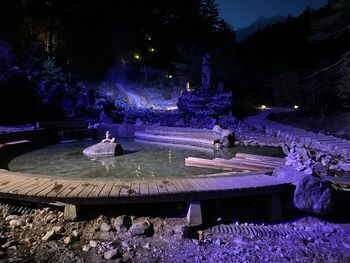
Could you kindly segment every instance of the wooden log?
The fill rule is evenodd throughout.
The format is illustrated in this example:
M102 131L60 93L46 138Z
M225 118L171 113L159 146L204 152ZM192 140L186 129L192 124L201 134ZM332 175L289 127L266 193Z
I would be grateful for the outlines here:
M250 166L266 168L274 168L282 164L278 163L273 163L265 161L250 160L244 159L235 159L237 158L228 159L216 158L213 160L215 160L227 163L233 163L244 164L248 166L248 167Z
M268 168L274 168L278 166L282 165L285 163L280 163L265 161L261 161L245 159L235 159L237 158L228 159L216 158L213 160L221 161L229 163L238 163L250 165L256 166L260 166Z
M235 157L235 158L240 159L260 160L263 161L279 162L284 163L285 161L285 159L283 158L274 157L266 156L255 155L243 153L237 153Z
M200 167L218 169L231 170L235 171L240 170L250 170L255 171L263 169L272 168L276 167L274 166L269 166L264 164L247 162L242 161L228 160L222 159L224 160L211 160L199 158L191 157L189 157L185 159L185 165L188 166Z

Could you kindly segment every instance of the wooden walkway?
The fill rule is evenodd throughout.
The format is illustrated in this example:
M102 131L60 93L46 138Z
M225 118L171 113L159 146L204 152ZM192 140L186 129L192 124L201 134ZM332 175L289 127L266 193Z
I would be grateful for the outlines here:
M148 180L140 180L126 181L117 179L108 181L96 180L59 179L21 173L16 173L5 170L0 170L0 198L8 198L20 200L50 203L62 203L78 205L97 204L135 203L146 202L162 202L181 201L202 200L262 194L270 194L285 191L290 185L288 181L262 174L239 176L232 173L223 173L212 176L189 177L178 179Z

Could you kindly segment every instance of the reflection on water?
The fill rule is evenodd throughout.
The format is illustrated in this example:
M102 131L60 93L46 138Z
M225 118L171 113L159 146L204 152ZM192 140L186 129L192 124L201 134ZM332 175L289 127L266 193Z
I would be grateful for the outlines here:
M116 157L98 158L90 159L82 154L82 150L95 143L92 141L80 141L50 145L44 148L18 156L9 163L10 170L38 174L43 174L52 176L86 178L131 178L145 178L176 177L193 176L203 174L215 173L219 170L189 167L184 166L184 159L190 156L202 158L232 158L238 152L258 154L265 154L273 156L280 156L281 152L280 149L267 147L263 148L243 147L238 147L216 151L208 149L204 151L200 151L192 147L187 148L167 146L137 142L132 139L121 139L117 140L122 144L125 154Z

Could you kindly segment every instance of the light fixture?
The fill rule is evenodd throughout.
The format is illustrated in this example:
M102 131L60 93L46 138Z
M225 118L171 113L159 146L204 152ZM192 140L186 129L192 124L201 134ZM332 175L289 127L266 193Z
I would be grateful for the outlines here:
M261 109L264 110L267 108L266 105L261 105Z
M169 77L170 79L174 77L172 75L168 75L168 79Z
M295 105L293 106L296 111L299 107L298 105L297 105Z
M134 57L135 59L140 60L141 58L139 54L135 54Z
M150 48L149 50L150 52L154 52L157 51L153 48Z

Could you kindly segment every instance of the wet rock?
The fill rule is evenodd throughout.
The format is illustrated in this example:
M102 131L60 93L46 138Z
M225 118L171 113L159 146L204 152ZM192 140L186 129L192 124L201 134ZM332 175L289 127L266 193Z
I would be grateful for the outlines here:
M57 236L55 232L56 231L51 230L47 232L44 236L43 238L42 236L42 241L48 241L53 239Z
M327 214L331 212L332 204L331 189L331 185L327 182L309 175L298 181L297 186L295 190L294 197L294 204L298 209L309 212L320 214Z
M139 222L132 225L129 230L130 232L133 236L138 235L148 236L152 236L154 232L153 226L150 222L146 221L142 222Z
M53 231L57 234L59 234L64 230L63 226L55 226L52 228L52 232Z
M105 252L104 255L104 259L110 260L108 259L114 259L122 256L122 255L118 249L112 249L110 250Z
M63 231L63 227L61 226L54 226L51 230L46 233L42 239L43 241L47 241L52 240L58 236L58 234L59 234Z
M338 165L339 169L343 170L345 172L350 172L350 164L348 163L343 162L339 162Z
M107 232L111 230L111 225L110 225L105 222L103 222L100 227L100 230L103 232Z
M307 160L312 157L312 155L309 150L308 150L304 147L295 147L295 149L296 153L300 154L303 159L303 160Z
M11 227L20 227L25 225L26 223L24 219L14 219L10 221L9 224Z
M94 240L90 240L89 245L90 247L95 248L97 246L98 242Z
M326 234L328 234L336 232L335 228L334 227L329 225L326 225L322 227L322 232Z
M132 223L131 218L129 216L123 215L116 218L113 223L113 227L119 232L120 231L125 231L129 229L131 227Z
M91 247L89 245L85 245L82 247L82 251L86 252L89 251Z
M300 171L297 170L290 166L284 165L285 166L280 166L274 169L272 176L277 176L275 177L288 180L292 183L296 183L300 180L306 176L304 172Z
M19 216L17 215L10 215L6 217L5 220L8 221L14 220L19 218Z
M49 214L49 215L44 218L46 219L44 219L46 223L48 223L52 220L53 220L55 216L53 214Z
M63 241L65 245L68 245L74 242L75 240L76 239L72 236L68 236L66 237L65 237Z
M113 142L101 142L87 148L83 150L83 154L87 156L88 157L107 157L120 155L123 153L123 149L121 145L121 144Z
M6 242L2 245L2 248L8 248L13 246L17 244L18 242L14 240L10 240Z
M73 230L72 232L72 236L76 237L80 237L81 236L81 232L80 234L79 230Z

